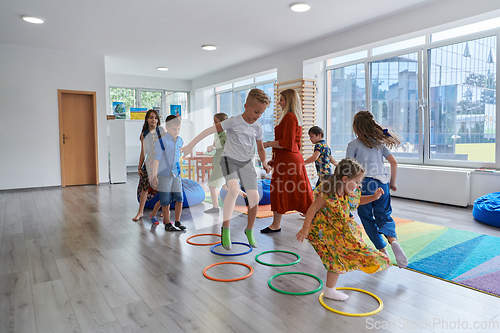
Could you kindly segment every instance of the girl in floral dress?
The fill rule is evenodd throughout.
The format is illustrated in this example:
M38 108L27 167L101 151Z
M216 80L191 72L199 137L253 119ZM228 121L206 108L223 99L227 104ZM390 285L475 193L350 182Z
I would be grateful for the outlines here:
M378 189L370 196L361 196L360 187L365 172L362 166L355 160L351 158L345 158L338 163L332 176L314 190L314 200L306 214L304 223L302 228L296 235L297 240L302 242L306 237L320 257L327 271L327 276L324 293L324 297L341 301L346 300L349 296L334 289L339 275L350 271L359 270L369 274L377 272L392 266L388 256L364 243L361 236L361 227L353 220L349 218L350 211L355 209L361 204L365 204L377 200L383 193L383 189Z

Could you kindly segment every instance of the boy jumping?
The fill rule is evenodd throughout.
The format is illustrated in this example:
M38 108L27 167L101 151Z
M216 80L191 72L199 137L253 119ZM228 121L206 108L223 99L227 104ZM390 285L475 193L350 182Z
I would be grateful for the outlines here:
M181 149L184 154L189 155L196 144L207 136L216 132L220 133L225 130L227 138L221 158L220 163L228 188L228 192L224 200L223 215L223 225L221 230L222 246L227 250L231 249L230 228L230 221L237 197L240 192L239 179L241 182L241 186L247 194L246 200L248 207L248 220L245 232L249 243L252 247L257 248L257 243L253 234L253 227L257 214L259 198L257 183L257 177L252 160L252 148L255 141L263 167L267 173L270 169L266 162L266 154L263 145L263 134L262 127L258 120L265 111L270 103L270 98L265 92L259 89L252 89L249 93L244 106L245 110L243 114L232 117L206 129L196 136L191 142Z

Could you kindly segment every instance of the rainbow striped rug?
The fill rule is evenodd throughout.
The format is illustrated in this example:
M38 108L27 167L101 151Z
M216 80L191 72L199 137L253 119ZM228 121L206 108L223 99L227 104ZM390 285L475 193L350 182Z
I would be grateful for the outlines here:
M500 238L492 236L419 222L397 218L395 218L399 243L405 252L409 261L408 268L422 273L500 297ZM395 258L388 245L387 249L394 264ZM372 245L367 236L362 235L367 243Z

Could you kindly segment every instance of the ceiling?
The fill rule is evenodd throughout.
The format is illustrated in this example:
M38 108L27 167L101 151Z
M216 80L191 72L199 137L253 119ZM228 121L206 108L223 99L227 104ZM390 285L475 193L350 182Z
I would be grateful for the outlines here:
M41 1L27 0L2 0L0 4L0 43L105 56L106 72L115 73L191 80L221 69L291 48L311 40L323 37L345 29L438 0L351 0L347 1L325 0L306 0L312 6L310 11L303 13L292 12L289 7L293 0L177 0L45 0ZM28 24L21 19L22 14L43 18L46 22L42 25ZM217 45L217 51L205 51L200 47L205 44ZM159 72L156 67L169 67L169 72Z

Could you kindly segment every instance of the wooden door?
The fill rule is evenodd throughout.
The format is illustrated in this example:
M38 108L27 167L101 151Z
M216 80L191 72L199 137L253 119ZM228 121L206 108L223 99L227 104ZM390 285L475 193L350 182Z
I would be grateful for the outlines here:
M97 184L99 183L98 172L97 126L96 105L96 92L58 90L59 105L60 141L61 168L62 186Z

